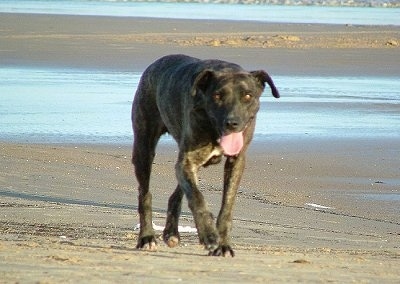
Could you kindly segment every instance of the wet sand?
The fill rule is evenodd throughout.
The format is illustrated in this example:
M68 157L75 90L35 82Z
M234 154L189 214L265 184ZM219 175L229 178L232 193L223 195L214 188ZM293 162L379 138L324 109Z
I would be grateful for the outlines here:
M74 145L0 143L0 264L0 279L6 283L47 282L201 282L208 283L223 282L371 282L394 283L399 279L400 239L399 200L399 138L345 139L336 137L316 139L272 137L263 141L255 141L250 149L245 173L237 199L232 236L237 258L209 258L192 233L183 234L181 246L170 250L160 240L158 252L135 251L137 232L132 229L138 223L136 185L130 162L130 147L126 145L81 145L78 140ZM399 38L399 30L391 27L359 27L198 21L2 14L0 18L0 63L5 66L107 69L140 71L154 59L166 54L181 52L205 58L216 57L237 62L248 68L267 68L271 74L398 76L400 67L395 60L400 48L386 43ZM152 185L155 224L164 225L166 201L175 186L173 167L176 159L176 147L161 142L153 168ZM218 165L201 171L201 188L213 212L217 214L221 198L222 166ZM266 29L269 35L287 39L268 47L233 43L222 44L228 36L265 36ZM181 225L194 226L192 216L185 204ZM343 46L331 41L340 35L353 43ZM364 38L372 39L372 43L363 46ZM295 38L308 38L302 45ZM319 46L325 39L327 47Z
M369 193L383 195L397 193L398 183L392 184L397 177L398 161L391 153L399 141L369 141L361 144L357 141L322 141L306 143L276 142L255 143L251 148L244 178L237 199L232 236L236 255L234 259L207 258L194 233L183 233L181 247L169 250L160 239L158 252L143 252L135 250L137 234L133 229L138 222L136 188L129 159L130 147L79 145L29 145L1 144L2 165L1 172L0 257L2 261L0 273L6 282L61 282L128 281L149 282L198 281L206 283L224 281L251 282L300 281L327 282L394 282L398 279L399 239L398 201L381 201L364 197ZM152 182L155 225L164 225L166 201L175 186L173 167L176 157L175 148L164 144L158 150ZM222 166L215 166L201 171L201 188L213 212L217 214L221 198ZM192 217L185 203L181 225L194 226ZM322 205L329 208L318 208L310 204Z
M114 17L8 14L2 13L0 19L0 65L5 66L20 66L74 68L109 69L127 71L141 71L157 58L167 54L182 53L203 58L218 58L238 63L247 69L266 68L271 74L298 75L333 75L399 76L400 70L398 59L400 44L400 32L397 26L357 26L306 24L276 24L255 22L159 19Z

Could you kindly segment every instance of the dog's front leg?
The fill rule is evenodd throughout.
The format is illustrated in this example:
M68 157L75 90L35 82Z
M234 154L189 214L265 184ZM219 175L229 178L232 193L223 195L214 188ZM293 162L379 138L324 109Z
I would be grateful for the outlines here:
M233 210L237 192L244 168L245 162L245 158L243 152L239 156L235 157L228 157L225 164L224 175L224 185L222 203L220 211L218 216L217 223L217 227L219 234L220 238L220 242L218 248L210 253L210 255L217 256L234 256L234 252L231 246L230 239L230 234L232 226Z
M188 199L188 204L193 214L199 237L200 243L204 244L206 249L213 252L218 246L219 240L217 231L214 222L214 217L207 207L207 205L203 196L198 187L198 181L197 174L201 163L195 158L199 156L197 152L190 152L182 154L181 152L176 168L176 173L179 184Z

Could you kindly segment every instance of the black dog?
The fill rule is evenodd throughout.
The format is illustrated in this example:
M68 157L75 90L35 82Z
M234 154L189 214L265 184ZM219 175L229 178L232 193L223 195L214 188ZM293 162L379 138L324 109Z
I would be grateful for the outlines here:
M230 242L230 233L232 225L232 213L236 194L245 164L245 152L253 136L256 114L259 108L259 99L267 82L274 97L278 98L279 94L272 80L265 71L246 71L236 64L217 60L202 60L182 55L170 55L157 60L146 69L141 78L132 106L132 122L134 134L134 143L132 160L139 185L139 196L140 232L137 248L152 250L156 248L155 234L152 225L152 197L149 191L149 182L156 145L161 135L167 132L171 134L179 145L179 154L175 169L178 185L169 199L166 226L163 233L164 240L171 248L179 243L178 220L180 215L182 198L185 193L196 224L200 241L209 251L209 255L234 255ZM215 226L213 215L208 209L203 196L199 190L197 174L200 167L220 162L223 155L227 157L224 170L223 201Z

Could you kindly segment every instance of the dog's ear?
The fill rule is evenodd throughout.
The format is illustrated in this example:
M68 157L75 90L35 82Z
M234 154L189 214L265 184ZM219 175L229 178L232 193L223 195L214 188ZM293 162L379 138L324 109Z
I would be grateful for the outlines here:
M215 78L215 74L214 71L207 69L204 70L197 74L198 75L194 77L193 84L193 90L192 94L196 96L197 90L203 91L201 92L205 93L207 88L210 84Z
M275 98L279 98L280 96L280 95L277 89L274 84L273 80L271 78L268 74L268 73L263 70L259 70L255 71L251 71L250 73L257 81L261 83L262 87L265 88L265 83L268 83L269 87L270 86L272 93L272 94Z

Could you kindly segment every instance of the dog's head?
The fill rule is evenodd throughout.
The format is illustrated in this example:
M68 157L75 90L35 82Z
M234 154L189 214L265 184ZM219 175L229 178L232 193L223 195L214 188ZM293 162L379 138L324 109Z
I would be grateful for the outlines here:
M220 143L224 150L225 154L230 156L237 155L240 151L243 145L243 132L250 123L255 117L260 105L259 99L265 87L266 83L270 86L273 96L279 99L279 93L269 75L263 70L248 72L243 71L237 72L222 72L211 70L204 70L195 77L194 84L195 106L204 110L214 126L220 138Z

